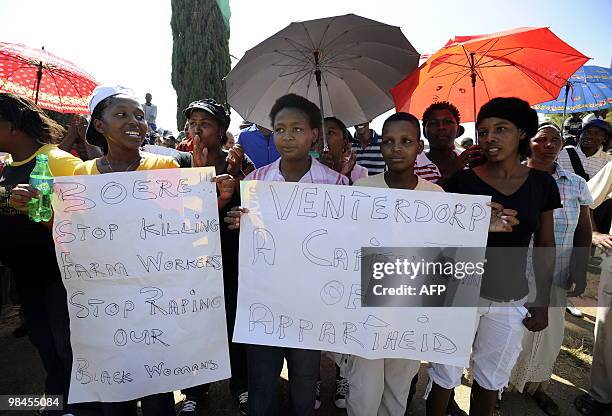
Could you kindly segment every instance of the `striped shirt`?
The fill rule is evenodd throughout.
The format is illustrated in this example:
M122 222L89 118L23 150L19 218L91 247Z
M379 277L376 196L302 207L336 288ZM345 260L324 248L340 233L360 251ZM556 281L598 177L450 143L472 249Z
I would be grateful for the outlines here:
M190 136L188 136L176 146L176 150L186 152L193 152L194 147L193 142Z
M356 163L368 169L368 174L372 175L384 172L385 168L385 163L381 153L380 147L381 137L374 130L370 129L371 141L364 149L361 145L356 134L352 142L352 147L355 151L356 155Z
M311 166L309 170L298 182L303 183L327 184L346 185L350 184L348 178L342 175L322 164L317 160L311 157ZM280 170L280 164L281 160L280 158L270 164L257 169L246 176L244 180L252 180L271 181L286 182Z
M567 149L568 148L574 148L580 160L585 171L589 176L591 178L597 174L608 162L612 160L612 155L608 154L601 148L593 155L588 157L584 154L580 147L570 146L566 146L566 148L562 149L558 157L557 161L563 169L576 173L573 168Z
M441 174L437 166L426 156L425 152L422 152L417 155L416 161L415 159L414 173L421 178L433 183L435 183L441 178Z

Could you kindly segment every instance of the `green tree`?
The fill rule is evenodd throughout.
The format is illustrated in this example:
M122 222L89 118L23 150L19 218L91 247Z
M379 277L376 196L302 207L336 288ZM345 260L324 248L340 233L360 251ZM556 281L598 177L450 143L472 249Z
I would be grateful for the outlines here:
M173 36L172 73L172 83L177 94L177 126L180 132L183 128L185 121L182 111L191 101L206 98L213 98L219 102L226 103L225 87L223 79L230 70L229 39L229 26L216 0L171 0L172 15L171 20L171 25Z

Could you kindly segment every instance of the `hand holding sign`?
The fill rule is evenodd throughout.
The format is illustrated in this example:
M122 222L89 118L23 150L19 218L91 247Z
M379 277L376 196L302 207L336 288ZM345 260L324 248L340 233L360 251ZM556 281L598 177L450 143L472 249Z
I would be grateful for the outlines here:
M225 223L229 224L228 228L233 230L240 229L240 219L241 215L249 212L248 208L238 207L234 207L229 211L228 210L227 215L224 219Z
M219 208L223 207L230 201L235 190L235 180L231 175L225 174L224 175L220 175L213 178L213 182L216 183L219 194L218 200Z

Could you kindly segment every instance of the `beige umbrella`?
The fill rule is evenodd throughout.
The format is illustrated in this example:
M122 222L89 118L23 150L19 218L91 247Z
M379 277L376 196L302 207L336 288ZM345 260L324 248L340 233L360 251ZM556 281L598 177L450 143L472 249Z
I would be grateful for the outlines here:
M319 104L323 116L336 116L349 126L369 121L395 106L388 90L418 66L419 55L398 27L388 25L352 14L293 23L248 51L226 77L227 98L230 105L245 119L266 127L271 127L268 115L273 104L279 97L288 93L299 94Z

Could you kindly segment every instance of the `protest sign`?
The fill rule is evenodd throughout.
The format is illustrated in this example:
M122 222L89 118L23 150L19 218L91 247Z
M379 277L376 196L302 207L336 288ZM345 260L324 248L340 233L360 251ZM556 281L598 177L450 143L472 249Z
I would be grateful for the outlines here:
M228 378L230 373L223 292L222 266L216 189L211 181L215 168L140 171L89 176L55 177L53 206L55 215L53 229L57 260L67 292L73 357L69 402L101 401L106 402L123 401Z
M410 358L461 366L467 365L475 328L476 307L361 307L361 247L479 247L483 259L490 217L489 197L390 189L295 183L247 181L241 183L242 203L250 211L241 217L239 294L237 318L233 338L235 342L341 352L371 358ZM480 281L466 279L464 283L477 291Z

